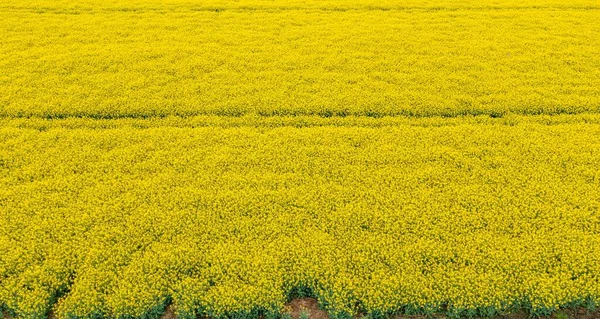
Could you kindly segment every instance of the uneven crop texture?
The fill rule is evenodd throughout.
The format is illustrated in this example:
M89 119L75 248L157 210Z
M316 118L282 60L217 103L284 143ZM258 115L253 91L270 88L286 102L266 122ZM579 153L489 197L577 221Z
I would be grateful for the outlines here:
M60 319L156 319L170 303L180 319L204 317L231 319L281 318L290 297L314 295L333 319L348 319L361 313L375 319L395 313L462 316L488 316L522 308L537 316L564 306L594 308L600 305L600 5L599 0L237 0L0 0L0 309L20 318L43 319L51 312Z
M278 313L292 288L310 288L333 315L401 310L419 312L438 311L488 313L523 306L540 313L563 305L598 302L600 287L600 117L554 119L474 119L447 124L443 119L393 123L373 127L359 119L345 118L344 122L300 127L301 117L277 126L246 118L231 127L213 119L195 119L208 127L168 120L124 120L4 121L0 134L1 300L22 317L42 316L58 297L55 309L60 318L108 316L140 316L156 313L170 300L182 318L197 314ZM97 127L93 124L111 123L112 127Z

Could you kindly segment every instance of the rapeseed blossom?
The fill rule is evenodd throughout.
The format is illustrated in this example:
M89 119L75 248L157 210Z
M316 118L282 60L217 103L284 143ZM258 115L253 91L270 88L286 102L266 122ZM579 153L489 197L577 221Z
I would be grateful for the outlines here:
M596 307L600 300L600 4L595 0L237 0L3 0L0 4L0 302L0 309L20 318L43 319L52 311L58 319L157 318L170 304L179 318L279 318L291 297L313 295L334 319L363 314L376 318L394 313L487 316L522 308L538 316L568 306Z
M321 119L309 126L311 119L289 118L281 125L268 125L270 118L239 118L230 120L220 118L123 120L67 119L63 120L3 119L0 131L0 194L2 230L0 234L0 301L19 317L39 318L52 308L59 318L134 317L158 316L169 302L182 318L198 315L277 316L292 291L301 288L312 292L333 316L343 317L361 312L376 314L393 312L426 313L445 311L458 314L490 314L523 306L538 314L572 304L596 305L600 286L600 216L598 212L600 197L600 118L596 115L549 117L514 116L510 119L472 118L453 121L445 119Z

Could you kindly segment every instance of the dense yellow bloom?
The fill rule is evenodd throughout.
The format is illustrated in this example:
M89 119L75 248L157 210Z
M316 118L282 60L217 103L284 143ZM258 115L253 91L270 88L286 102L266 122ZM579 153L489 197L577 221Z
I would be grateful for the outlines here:
M23 317L39 317L58 299L55 308L59 317L136 316L159 312L169 299L181 316L199 312L215 315L263 308L274 313L281 309L289 290L302 284L311 287L332 313L397 310L406 307L434 311L445 305L460 310L504 309L521 304L539 312L580 300L598 301L600 290L600 169L600 116L583 116L440 119L369 119L349 117L342 119L282 118L280 125L269 125L270 118L244 117L230 120L216 117L106 120L74 119L59 120L5 119L0 130L0 219L2 226L0 237L0 301Z
M331 315L340 319L362 312L374 317L395 312L461 315L486 315L523 307L538 315L563 306L600 305L600 3L596 0L98 0L2 0L0 8L0 309L27 319L41 319L51 310L60 318L156 318L170 302L181 319L204 315L271 319L280 315L285 303L293 294L314 294Z
M596 0L478 1L391 1L359 0L263 1L137 0L133 1L67 0L4 0L0 8L0 115L62 117L66 116L129 117L164 115L236 115L250 113L269 115L389 115L446 116L507 113L540 114L595 112L600 110L600 3Z

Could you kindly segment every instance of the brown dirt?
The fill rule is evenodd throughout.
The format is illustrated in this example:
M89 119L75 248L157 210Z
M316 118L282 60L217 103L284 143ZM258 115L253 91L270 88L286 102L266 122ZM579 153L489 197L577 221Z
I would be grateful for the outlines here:
M600 319L600 311L590 312L582 308L577 309L565 309L559 310L554 313L550 316L546 317L541 317L538 319ZM530 315L523 311L519 312L497 316L498 319L527 319L532 318Z
M560 310L547 317L540 317L536 319L600 319L600 311L589 312L582 308L578 309L568 309ZM524 311L518 311L510 314L498 315L491 319L528 319L535 318L530 315ZM435 315L430 318L423 316L395 316L394 319L445 319L448 317L441 315Z
M327 312L319 308L317 300L313 298L297 298L286 304L287 311L293 319L299 319L300 314L303 310L308 312L310 319L329 319ZM600 310L589 312L581 308L579 309L568 309L560 310L548 317L541 317L538 319L600 319ZM492 319L531 319L532 317L524 311L503 315L498 315ZM395 316L391 319L447 319L442 315L435 315L429 318L425 316ZM169 305L160 319L176 319L175 311ZM12 319L5 310L1 314L1 319ZM56 319L55 315L51 310L47 319ZM363 317L359 315L353 319L359 319ZM203 319L210 319L208 318L200 318Z
M499 319L527 319L531 316L524 311L519 311L513 313L502 315L498 315Z
M161 317L160 319L176 319L176 317L175 313L172 308L171 305L170 305L166 307L165 312Z
M310 319L329 319L327 312L319 308L318 301L314 298L297 298L285 305L289 309L289 313L293 319L299 319L302 311L308 312Z
M585 309L581 308L577 309L567 309L556 312L549 318L554 319L561 319L565 317L563 316L562 316L557 315L561 313L564 314L569 319L600 319L600 311L597 310L593 312L589 312Z
M326 312L319 308L317 300L313 298L301 298L292 300L287 306L290 314L293 319L299 319L300 313L303 309L309 313L309 319L329 319L328 315ZM600 311L589 312L582 308L577 309L570 309L560 310L548 317L541 317L538 319L600 319ZM532 317L524 311L520 311L504 315L498 315L492 319L531 319ZM434 315L430 317L422 316L395 316L391 319L447 319L447 317L443 315ZM359 319L363 317L362 315L358 315L353 319Z

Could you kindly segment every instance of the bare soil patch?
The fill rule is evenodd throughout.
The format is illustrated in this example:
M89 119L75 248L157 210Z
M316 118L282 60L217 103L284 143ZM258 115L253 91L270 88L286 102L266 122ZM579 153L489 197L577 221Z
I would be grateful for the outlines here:
M575 309L566 309L560 310L551 315L550 319L566 319L564 318L573 319L600 319L600 310L593 311L595 312L590 312L585 309L581 308ZM517 319L519 318L514 318Z
M172 308L170 304L169 306L167 306L164 313L161 317L161 319L176 319L176 317L175 313Z
M292 319L300 319L301 313L307 313L309 319L329 319L328 313L319 307L318 302L315 298L297 298L285 305ZM582 308L577 309L563 309L558 311L547 317L541 317L537 319L600 319L600 310L590 312ZM497 316L490 319L529 319L533 318L527 313L523 311ZM390 319L448 319L443 315L435 315L428 317L419 315L413 316L402 316L398 315ZM174 311L169 304L160 319L177 319ZM13 319L5 310L1 314L1 319ZM48 319L57 319L56 315L51 310L48 315ZM364 316L358 315L353 319L359 319ZM202 319L210 319L208 318L199 318Z
M550 316L544 317L539 317L535 319L600 319L600 311L590 312L582 308L577 309L562 309L557 311ZM488 319L529 319L536 318L529 314L524 311L520 311L511 313L500 315L495 316ZM433 315L432 317L420 316L402 316L394 316L393 319L446 319L449 317L442 315ZM485 319L483 318L472 318L475 319Z
M299 319L301 314L305 311L310 319L329 319L327 312L319 308L318 301L314 298L298 298L292 300L286 305L289 309L289 313L293 319Z

